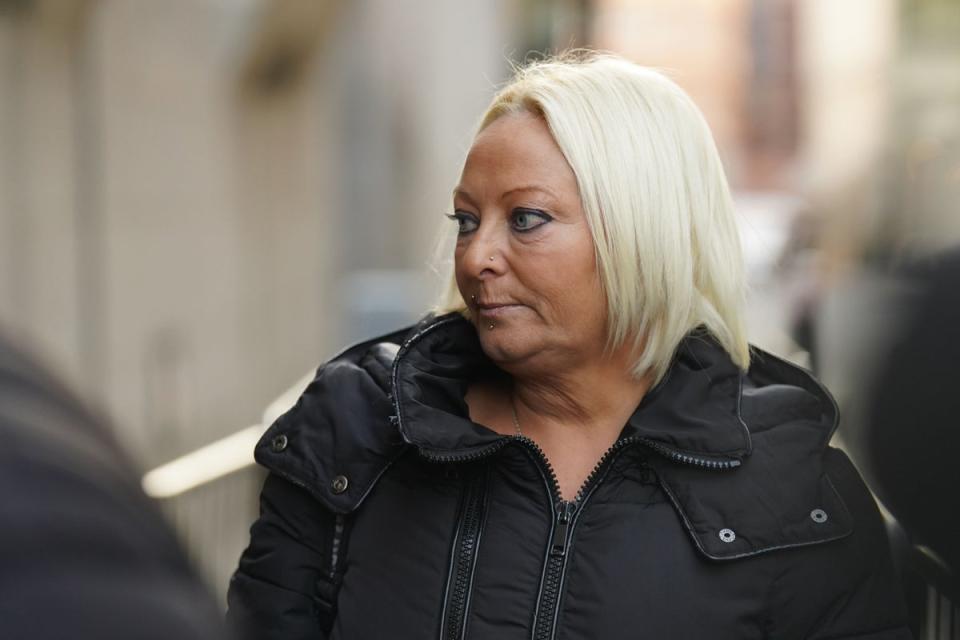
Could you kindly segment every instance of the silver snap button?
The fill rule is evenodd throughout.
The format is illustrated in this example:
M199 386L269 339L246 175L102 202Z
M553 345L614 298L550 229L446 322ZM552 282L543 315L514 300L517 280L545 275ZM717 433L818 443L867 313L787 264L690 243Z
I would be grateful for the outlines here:
M274 437L271 442L271 449L275 452L281 452L286 449L288 444L288 439L286 435L281 434Z
M736 539L736 535L734 531L728 528L720 529L719 536L722 542L728 543L732 542Z
M340 494L344 492L347 488L349 483L347 477L341 475L337 475L333 480L331 484L332 490L334 494Z
M811 511L810 516L813 521L817 523L823 523L827 521L828 517L825 511L818 508Z

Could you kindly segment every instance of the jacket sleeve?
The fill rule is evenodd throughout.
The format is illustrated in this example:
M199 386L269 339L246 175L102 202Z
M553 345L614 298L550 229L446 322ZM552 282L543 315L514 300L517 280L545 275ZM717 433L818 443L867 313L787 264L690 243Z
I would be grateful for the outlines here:
M231 579L227 597L228 604L227 621L237 637L253 640L320 640L327 638L334 618L335 579L332 575L331 548L336 518L305 490L271 472L265 481L260 498L260 518L251 526L250 542L240 559L238 568Z
M909 640L913 637L907 625L907 612L900 582L893 564L883 519L872 496L844 452L832 448L827 451L826 468L829 476L853 516L854 526L852 534L841 540L783 551L783 566L772 584L767 637L772 639L789 638L817 640Z

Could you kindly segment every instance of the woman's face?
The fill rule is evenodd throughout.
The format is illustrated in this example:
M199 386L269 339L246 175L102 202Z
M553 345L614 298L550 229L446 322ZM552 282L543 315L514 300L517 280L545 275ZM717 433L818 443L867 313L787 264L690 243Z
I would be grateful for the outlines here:
M455 254L455 271L458 288L470 309L485 353L501 367L513 373L538 370L546 373L558 365L568 366L600 354L606 338L606 304L598 275L592 238L583 212L575 176L542 119L526 112L499 117L477 136L469 152L453 201L459 230Z

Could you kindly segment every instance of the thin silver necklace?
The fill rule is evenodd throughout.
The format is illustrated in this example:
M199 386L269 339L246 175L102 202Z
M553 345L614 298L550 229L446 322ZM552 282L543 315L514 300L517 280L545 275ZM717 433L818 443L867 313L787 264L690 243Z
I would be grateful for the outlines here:
M523 436L520 426L517 414L515 400L513 393L511 392L510 398L511 400L511 405L513 422L518 436Z

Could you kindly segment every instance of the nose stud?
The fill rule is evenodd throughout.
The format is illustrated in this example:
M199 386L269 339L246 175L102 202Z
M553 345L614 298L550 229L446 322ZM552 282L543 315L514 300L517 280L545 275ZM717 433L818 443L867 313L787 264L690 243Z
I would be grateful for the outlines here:
M494 261L494 256L490 256L489 260L492 261Z
M493 329L495 325L492 323L491 322L488 326L488 329L492 330Z

